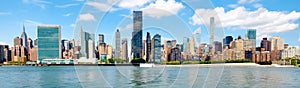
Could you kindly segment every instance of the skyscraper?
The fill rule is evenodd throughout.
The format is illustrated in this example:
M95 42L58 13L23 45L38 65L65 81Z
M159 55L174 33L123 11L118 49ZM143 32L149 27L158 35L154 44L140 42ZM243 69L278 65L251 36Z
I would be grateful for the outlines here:
M146 52L146 62L149 62L151 51L151 37L149 32L147 32L146 41L146 47L147 45Z
M120 38L120 33L118 28L115 34L115 56L113 57L118 58L120 58L120 46L121 48L120 41L121 43Z
M271 51L271 43L268 39L267 41L267 38L263 38L263 40L261 40L261 48L264 48L266 52L267 51Z
M222 52L222 42L216 41L214 41L213 45L214 49L214 53Z
M214 21L214 17L210 17L210 44L213 44L214 40L214 24L215 26Z
M256 39L256 30L254 29L250 29L248 30L247 31L247 35L249 39Z
M84 32L82 28L81 27L80 34L80 44L81 48L80 51L81 57L91 58L95 58L93 57L88 57L91 56L95 56L93 55L88 55L89 51L93 51L93 53L95 48L89 48L89 46L94 47L94 44L89 45L89 42L87 41L91 40L93 43L95 39L95 35L93 34L87 33L89 32ZM93 50L88 50L91 49ZM92 54L91 52L90 54Z
M194 37L192 36L189 42L189 51L191 55L194 55L195 53L195 44Z
M99 45L100 43L104 43L104 35L103 34L99 34L98 37L98 41Z
M249 48L255 48L256 46L256 30L254 29L249 29L247 32L248 42L249 44Z
M189 53L189 38L185 37L184 36L183 43L183 52L188 53Z
M233 37L231 36L226 36L223 40L223 47L225 50L226 46L230 49L230 42L233 41Z
M39 25L37 29L37 36L39 41L38 42L38 58L37 63L41 63L43 60L44 59L49 59L60 58L61 56L61 38L61 27L58 25Z
M22 43L23 47L24 46L27 50L28 48L27 35L25 31L25 26L23 24L23 31L21 35Z
M142 35L143 37L142 32L142 24L143 26L142 21L143 17L142 16L142 11L133 11L133 29L131 43L131 51L133 55L133 58L142 58Z
M161 35L157 34L155 35L154 35L152 39L154 44L153 45L153 50L151 51L155 51L152 53L154 54L153 57L153 62L156 63L160 63L161 61Z
M121 59L126 60L126 62L129 62L128 55L128 45L127 47L128 43L127 45L127 39L123 39L122 41L121 54Z
M284 48L284 39L279 37L280 36L273 36L273 38L272 36L270 40L271 42L271 50L275 50L275 49L279 50L283 50Z

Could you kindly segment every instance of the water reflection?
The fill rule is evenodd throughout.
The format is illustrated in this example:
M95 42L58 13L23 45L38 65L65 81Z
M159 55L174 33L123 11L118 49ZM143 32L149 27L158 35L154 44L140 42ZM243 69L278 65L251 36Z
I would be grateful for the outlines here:
M81 67L0 67L0 82L1 88L19 88L26 87L35 88L46 87L73 88L88 87L86 88L95 87L112 87L117 88L140 87L155 87L153 88L162 87L182 88L184 87L188 88L211 87L231 88L248 87L269 87L273 88L274 87L285 88L289 87L300 88L300 81L298 76L300 75L300 68L224 68L222 75L216 76L214 72L219 72L211 69L223 69L221 68L150 68L128 67L109 67L87 66L83 66ZM156 71L163 71L161 75L157 75L161 72ZM219 81L213 81L219 79Z

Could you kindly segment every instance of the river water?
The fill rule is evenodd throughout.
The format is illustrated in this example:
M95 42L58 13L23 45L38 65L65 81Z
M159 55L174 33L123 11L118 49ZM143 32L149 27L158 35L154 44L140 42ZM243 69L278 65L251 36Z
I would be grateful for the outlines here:
M204 68L171 68L173 67L166 68L162 67L158 68L143 68L131 66L57 66L43 67L21 66L4 66L0 68L0 82L1 88L18 88L22 87L39 88L54 88L52 87L61 88L102 88L106 87L121 88L135 87L140 88L140 87L155 88L202 88L202 87L209 88L239 88L244 87L249 88L300 88L300 68L276 68L246 67L240 68L236 67L228 68L230 67Z

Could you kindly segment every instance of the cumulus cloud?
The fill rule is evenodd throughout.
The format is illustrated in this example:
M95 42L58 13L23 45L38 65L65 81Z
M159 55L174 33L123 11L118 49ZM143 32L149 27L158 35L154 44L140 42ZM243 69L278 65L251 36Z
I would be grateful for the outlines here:
M80 14L78 20L79 21L95 21L95 19L93 15L89 13L85 14Z
M159 17L168 16L175 15L179 12L178 11L184 8L183 4L179 2L177 2L174 0L167 0L169 1L162 0L158 0L155 2L150 4L144 8L141 9L145 15L156 18L161 18Z
M119 7L124 8L132 9L144 6L145 4L150 2L154 0L121 0L118 4Z
M281 32L297 29L298 27L300 25L294 22L300 18L300 12L294 12L296 11L288 12L270 11L264 8L258 8L257 10L253 11L248 10L244 7L239 7L235 9L225 12L223 7L218 7L214 9L197 9L196 8L195 13L190 19L190 23L194 25L200 25L204 24L205 25L209 25L209 17L215 17L219 18L223 27L227 27L236 26L240 27L242 29L255 29L259 30L257 34L259 36L265 34ZM220 27L222 25L216 25Z

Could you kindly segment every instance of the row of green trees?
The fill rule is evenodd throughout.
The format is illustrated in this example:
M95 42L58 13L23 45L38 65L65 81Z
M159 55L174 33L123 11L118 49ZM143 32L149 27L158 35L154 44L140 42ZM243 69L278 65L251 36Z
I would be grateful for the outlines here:
M289 64L293 65L298 66L300 65L300 60L293 57L287 57L283 60L288 61L292 62Z

